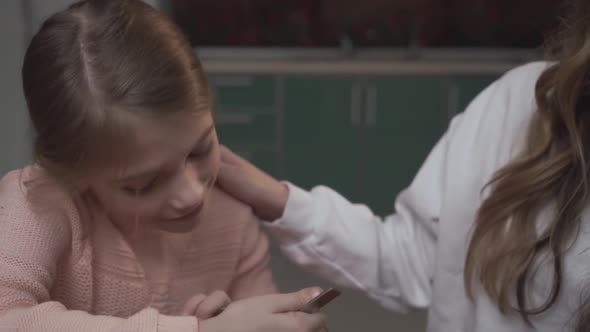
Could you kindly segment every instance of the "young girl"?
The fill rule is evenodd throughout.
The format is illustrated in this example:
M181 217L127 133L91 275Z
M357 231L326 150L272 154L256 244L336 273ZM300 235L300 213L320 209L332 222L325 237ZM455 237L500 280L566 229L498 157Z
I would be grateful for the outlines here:
M322 315L281 314L299 309L317 290L312 289L292 294L261 297L229 304L229 299L238 300L275 291L268 265L268 243L249 208L226 195L215 186L220 160L219 147L211 113L211 98L205 74L188 43L176 26L155 10L138 0L90 0L79 2L48 19L33 39L27 51L22 72L24 90L30 115L36 134L34 146L36 161L34 165L8 174L0 182L0 331L172 331L176 332L257 331L314 331L323 325Z
M289 184L284 186L226 150L222 154L221 185L243 201L248 202L262 218L277 221L267 224L282 246L284 252L300 265L339 284L360 289L389 309L402 312L411 307L429 307L428 331L492 331L496 332L537 331L590 331L590 215L588 209L590 194L590 1L578 0L562 34L558 35L556 47L551 49L555 62L532 63L510 71L480 94L463 113L453 120L448 131L434 148L409 187L400 194L395 204L396 212L382 220L363 205L353 205L328 187L317 187L308 192Z

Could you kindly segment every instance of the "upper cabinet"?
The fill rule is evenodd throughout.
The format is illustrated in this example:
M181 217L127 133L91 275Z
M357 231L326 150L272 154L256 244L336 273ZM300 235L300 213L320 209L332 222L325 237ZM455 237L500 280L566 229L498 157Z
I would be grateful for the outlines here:
M377 48L405 48L409 47L444 48L535 48L541 45L543 35L555 27L562 12L563 2L553 0L388 0L266 0L161 0L176 22L187 32L194 46L300 47L307 48L330 47Z

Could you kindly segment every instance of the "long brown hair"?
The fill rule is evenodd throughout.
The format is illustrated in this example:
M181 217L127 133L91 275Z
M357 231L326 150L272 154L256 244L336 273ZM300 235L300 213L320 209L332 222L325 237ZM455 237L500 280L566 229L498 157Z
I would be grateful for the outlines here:
M131 146L138 131L131 128L131 118L137 116L162 116L176 111L198 112L210 109L211 98L207 80L200 63L184 35L177 26L161 13L139 0L87 0L75 3L65 10L54 15L47 20L33 38L26 53L22 70L23 86L29 112L35 131L34 150L36 163L63 184L72 185L93 170L104 168L117 157L123 157L124 146Z
M530 324L530 316L547 311L556 301L562 282L563 255L574 238L580 225L582 211L588 204L589 192L590 116L590 1L578 0L572 3L570 16L564 21L561 28L548 42L548 57L556 62L541 75L536 84L536 100L538 108L530 126L527 144L522 155L498 171L489 185L492 191L479 209L466 260L465 279L468 294L473 299L473 283L476 279L504 314L514 309ZM548 296L540 306L534 307L527 303L527 291L531 277L535 272L535 258L550 257L554 277ZM538 214L549 204L554 208L552 218L546 227L538 231ZM590 322L590 309L583 307L579 315L581 322ZM516 290L516 305L510 302ZM580 323L580 332L584 326Z

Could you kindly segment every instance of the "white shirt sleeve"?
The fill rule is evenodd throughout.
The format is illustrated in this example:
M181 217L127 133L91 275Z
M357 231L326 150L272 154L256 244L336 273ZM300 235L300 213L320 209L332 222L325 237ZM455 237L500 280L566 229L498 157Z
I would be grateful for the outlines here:
M461 267L464 261L467 240L477 209L482 200L482 190L498 168L506 164L518 151L535 108L534 85L547 63L540 62L530 64L511 71L487 88L470 104L465 112L455 117L448 130L430 153L409 187L400 193L395 202L395 213L383 219L375 215L367 206L353 204L331 189L320 186L308 192L289 184L290 194L283 218L267 224L268 231L277 239L283 252L294 262L309 271L341 286L361 290L387 308L402 312L412 307L428 308L433 300L433 280L441 263L446 269L462 282ZM439 297L446 292L439 289L437 302L451 300ZM436 287L446 287L444 281Z
M405 311L410 307L428 307L431 297L431 279L435 257L438 221L444 182L443 177L448 133L437 143L411 185L399 195L395 203L396 213L383 219L375 215L367 206L352 204L336 192L327 187L319 186L308 192L288 183L290 194L284 215L281 219L266 224L270 233L277 238L282 250L289 258L302 267L341 286L362 290L385 307L397 311ZM459 115L452 123L450 131L461 120Z

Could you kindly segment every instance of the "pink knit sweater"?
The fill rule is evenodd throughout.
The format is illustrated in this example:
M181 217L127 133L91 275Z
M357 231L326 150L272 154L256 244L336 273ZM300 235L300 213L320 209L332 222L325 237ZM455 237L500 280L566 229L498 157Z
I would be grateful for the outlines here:
M0 180L0 331L123 331L198 332L197 318L177 316L187 300L198 293L208 294L215 290L225 290L233 300L276 291L268 267L268 240L260 231L256 220L249 208L234 200L215 188L203 212L204 216L193 232L185 236L184 240L177 234L140 230L132 241L127 241L101 210L81 197L73 197L51 185L43 187L42 192L51 202L51 208L42 207L27 196L28 182L39 174L38 168L30 167L10 173ZM158 260L160 252L169 252L175 255L161 255L170 259Z

